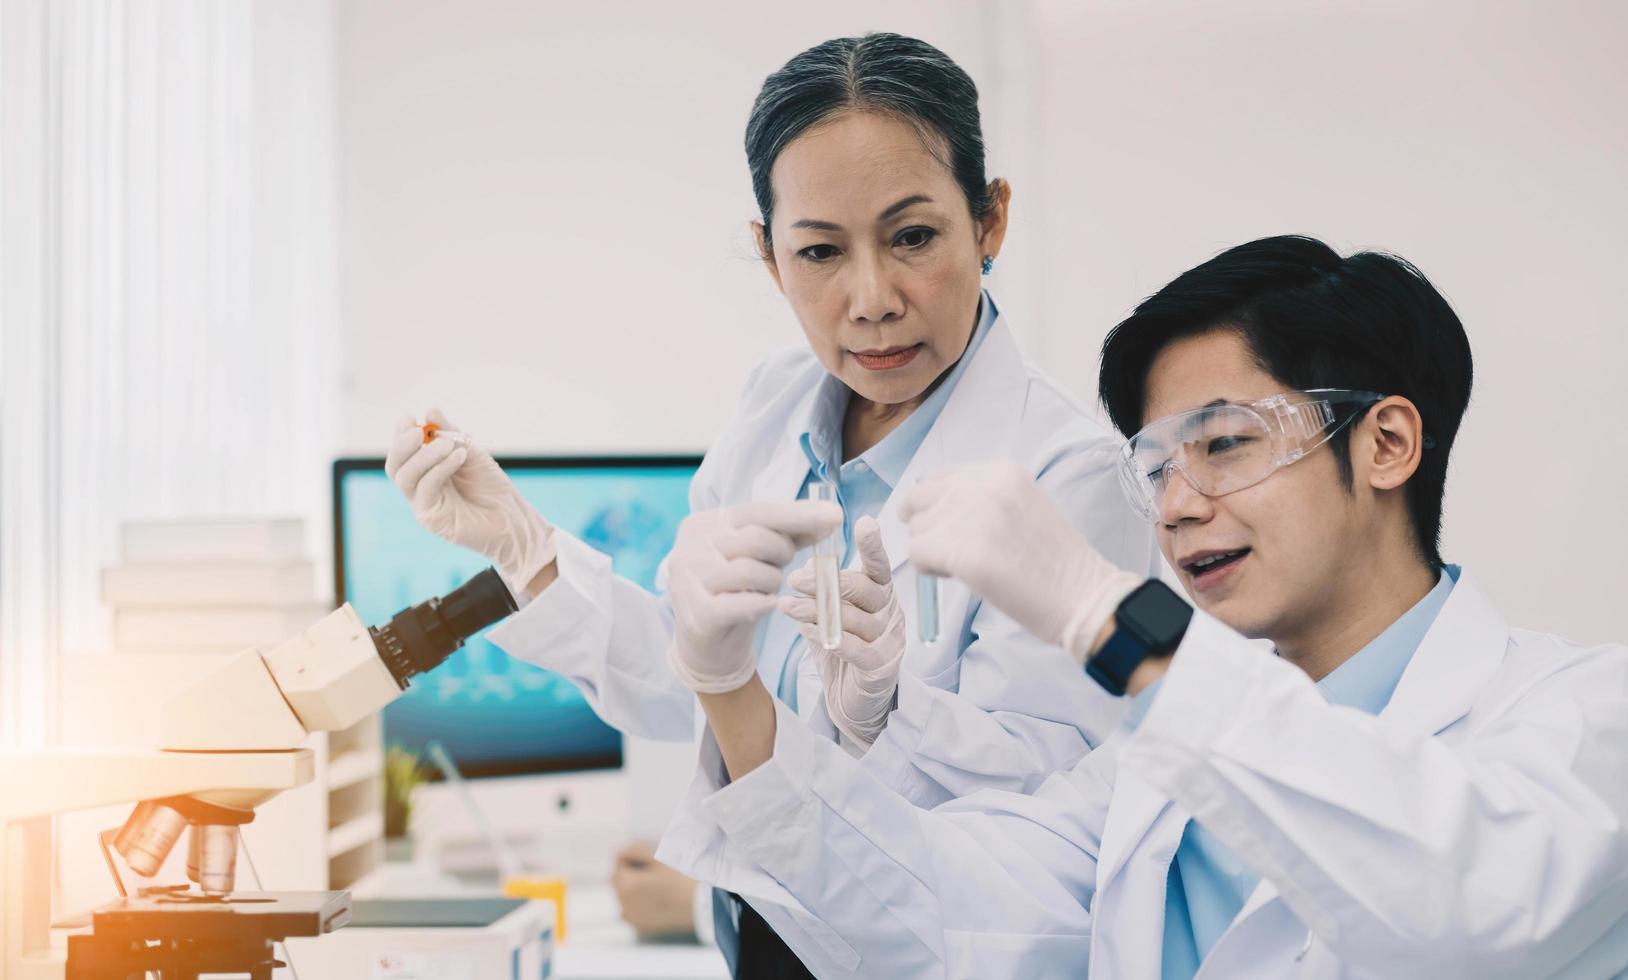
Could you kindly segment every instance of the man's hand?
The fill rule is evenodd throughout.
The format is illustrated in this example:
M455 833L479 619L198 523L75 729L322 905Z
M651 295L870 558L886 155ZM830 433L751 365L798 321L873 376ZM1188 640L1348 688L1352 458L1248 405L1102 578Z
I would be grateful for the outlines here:
M1025 469L1005 461L972 465L943 478L923 481L909 492L901 512L911 528L911 561L920 572L957 577L1040 639L1061 646L1081 663L1099 646L1099 639L1118 605L1144 578L1115 567L1075 530Z

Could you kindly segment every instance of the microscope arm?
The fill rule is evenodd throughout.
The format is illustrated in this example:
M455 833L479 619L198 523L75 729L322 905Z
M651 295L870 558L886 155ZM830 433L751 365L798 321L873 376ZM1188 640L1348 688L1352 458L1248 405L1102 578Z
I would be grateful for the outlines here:
M407 688L410 679L439 665L471 636L517 609L514 599L494 569L488 568L445 596L404 609L387 623L369 629L348 603L264 655L252 649L239 654L210 677L173 697L166 705L161 724L162 748L179 751L274 751L295 748L309 733L344 730L389 705Z
M369 631L348 603L265 654L251 648L234 656L217 671L173 696L164 708L161 725L162 748L175 751L277 751L297 748L309 733L342 730L375 713L400 696L404 688L386 666Z

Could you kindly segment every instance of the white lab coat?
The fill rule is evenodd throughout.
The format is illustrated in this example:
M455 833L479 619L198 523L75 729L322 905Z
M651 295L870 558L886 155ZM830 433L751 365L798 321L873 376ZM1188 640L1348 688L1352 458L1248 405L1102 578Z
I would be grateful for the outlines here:
M977 459L1008 458L1025 464L1089 540L1125 567L1153 570L1159 562L1149 528L1135 519L1121 497L1113 464L1119 442L1023 360L1002 319L996 318L878 518L909 627L904 665L935 689L960 693L969 706L988 713L976 739L956 731L936 731L907 745L885 736L874 755L894 789L926 807L988 785L1032 789L1050 772L1073 763L1114 727L1120 708L1056 653L953 581L941 584L942 642L923 646L915 630L914 572L909 564L908 528L897 516L904 496L917 480ZM568 534L557 531L559 579L487 636L512 655L562 673L576 683L602 718L625 733L669 740L693 740L700 722L694 697L674 676L665 661L674 619L667 599L611 574L609 558ZM810 350L799 348L776 353L752 371L733 419L697 471L690 490L691 510L797 497L809 467L799 441L826 373ZM799 666L798 701L810 725L826 740L839 737L825 711L818 676L808 658ZM764 626L763 650L786 650L797 636L793 620L774 612ZM779 677L763 677L772 692Z
M1196 614L1152 707L1134 733L1124 731L1031 794L981 792L926 812L885 794L872 775L782 717L771 761L726 788L715 741L703 742L702 774L657 857L743 893L819 976L1051 977L1150 980L1160 973L1167 876L1185 821L1194 814L1262 879L1205 961L1197 978L1597 978L1628 975L1628 647L1586 646L1507 627L1466 575L1462 575L1380 716L1329 705L1305 675L1201 612ZM918 687L902 688L899 716L957 710L952 699Z

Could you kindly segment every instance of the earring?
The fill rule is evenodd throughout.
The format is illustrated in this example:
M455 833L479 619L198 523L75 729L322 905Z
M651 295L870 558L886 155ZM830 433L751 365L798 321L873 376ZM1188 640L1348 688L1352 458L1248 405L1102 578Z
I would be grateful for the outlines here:
M982 258L981 268L982 274L987 276L991 273L994 265L994 257L987 255Z

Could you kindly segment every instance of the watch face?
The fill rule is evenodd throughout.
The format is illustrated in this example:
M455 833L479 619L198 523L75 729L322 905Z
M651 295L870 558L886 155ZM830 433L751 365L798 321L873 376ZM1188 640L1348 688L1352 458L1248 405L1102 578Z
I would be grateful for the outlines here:
M1133 624L1152 648L1161 653L1170 652L1181 641L1192 615L1192 606L1161 581L1151 579L1126 599L1120 610L1120 618Z

